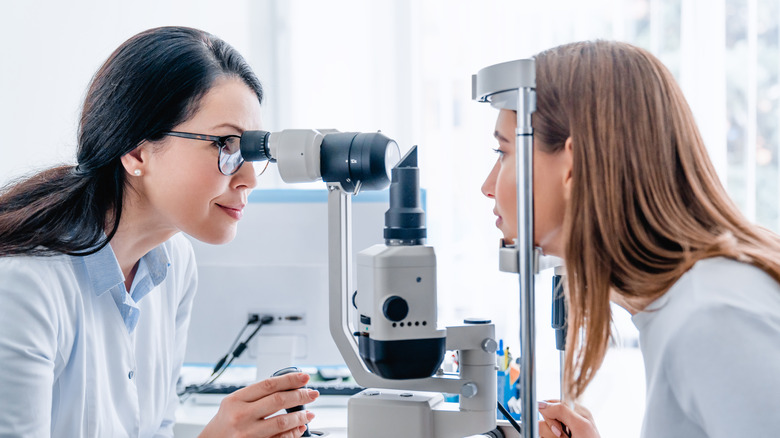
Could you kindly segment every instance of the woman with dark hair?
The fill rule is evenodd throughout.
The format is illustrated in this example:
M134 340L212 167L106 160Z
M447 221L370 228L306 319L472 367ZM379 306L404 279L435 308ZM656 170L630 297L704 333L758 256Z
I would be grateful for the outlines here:
M183 359L192 301L197 282L193 251L182 232L210 244L226 243L233 238L249 193L257 183L253 165L242 160L238 143L244 130L259 129L262 86L241 55L220 39L196 29L165 27L142 32L125 42L109 58L94 77L85 100L78 135L77 165L52 168L5 188L0 195L0 359L4 371L0 376L0 436L142 436L172 436L177 397L176 385ZM227 397L212 421L205 428L202 436L298 437L314 414L303 411L267 418L280 410L312 402L319 393L301 388L309 377L298 372L253 384Z
M547 254L564 258L568 280L564 290L569 311L563 389L567 403L540 401L540 437L562 437L564 423L574 438L598 437L592 417L585 410L572 410L568 405L582 395L603 361L610 337L611 300L629 311L639 331L646 372L647 392L643 438L773 436L780 430L780 283L780 236L748 222L728 197L712 165L688 105L670 72L649 52L624 43L600 41L567 44L536 55L536 110L531 121L534 131L534 242ZM515 174L515 112L501 109L496 126L499 158L481 190L494 201L499 227L507 241L517 237L517 208Z

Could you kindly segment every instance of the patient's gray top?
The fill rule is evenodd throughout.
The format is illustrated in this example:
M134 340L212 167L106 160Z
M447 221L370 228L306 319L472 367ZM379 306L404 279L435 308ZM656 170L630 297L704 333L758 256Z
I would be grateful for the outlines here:
M724 258L712 258L699 261L664 295L632 318L640 333L640 346L644 357L647 389L645 414L642 432L642 438L673 438L775 436L780 432L780 285L762 270L751 265Z

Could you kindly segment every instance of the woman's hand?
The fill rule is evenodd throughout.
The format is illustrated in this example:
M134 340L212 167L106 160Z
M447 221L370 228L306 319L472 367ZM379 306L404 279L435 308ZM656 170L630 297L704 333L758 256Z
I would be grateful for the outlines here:
M591 413L586 409L580 405L576 405L574 410L556 400L539 401L539 412L544 417L544 421L539 421L539 432L540 438L559 438L568 436L572 438L600 438ZM564 423L568 430L568 435L564 430Z
M319 396L319 392L301 387L308 383L309 377L306 373L293 373L270 378L245 387L225 397L216 415L200 434L200 438L217 437L239 437L250 436L260 438L287 438L300 437L306 429L306 425L314 418L314 414L305 410L268 417L279 411L312 402Z

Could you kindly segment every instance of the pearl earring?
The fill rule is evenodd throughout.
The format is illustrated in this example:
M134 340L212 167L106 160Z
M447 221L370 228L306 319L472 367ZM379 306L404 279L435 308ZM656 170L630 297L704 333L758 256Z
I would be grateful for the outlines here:
M142 172L140 169L135 169L133 173L134 173L135 176L141 176Z

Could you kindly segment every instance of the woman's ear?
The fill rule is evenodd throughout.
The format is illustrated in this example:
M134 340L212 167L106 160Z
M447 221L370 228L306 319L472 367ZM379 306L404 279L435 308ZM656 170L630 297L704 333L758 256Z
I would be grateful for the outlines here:
M142 176L145 172L145 168L149 151L148 150L148 145L146 141L144 141L131 151L123 155L120 159L125 170L129 174L135 176Z
M562 153L564 154L563 159L564 172L563 173L564 196L566 200L570 199L573 181L572 175L573 169L573 141L571 136L566 139Z

